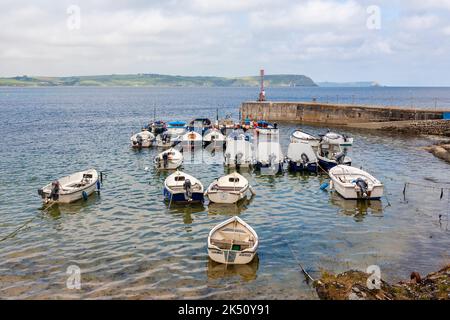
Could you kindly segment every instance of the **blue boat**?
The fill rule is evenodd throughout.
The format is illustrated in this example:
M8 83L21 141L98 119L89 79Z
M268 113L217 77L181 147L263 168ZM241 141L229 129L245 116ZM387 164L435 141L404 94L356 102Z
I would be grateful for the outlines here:
M204 200L204 188L200 181L192 176L188 174L184 173L180 171L176 171L176 172L167 177L164 183L164 190L163 192L165 200L171 203L202 203Z
M319 167L324 170L327 171L340 164L350 166L352 161L350 157L348 157L346 153L342 148L339 143L333 143L330 141L322 141L319 145L317 155Z
M313 148L309 143L305 142L294 142L289 144L287 156L288 163L288 167L289 171L296 172L306 172L317 173L318 169L318 160Z

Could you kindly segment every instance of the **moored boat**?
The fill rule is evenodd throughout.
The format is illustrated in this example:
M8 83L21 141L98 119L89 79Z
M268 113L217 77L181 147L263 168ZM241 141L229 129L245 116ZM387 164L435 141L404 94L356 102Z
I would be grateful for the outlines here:
M322 140L319 144L317 155L319 167L326 171L327 171L336 166L341 164L351 166L351 159L342 148L339 143L334 143L334 141L328 142L326 140Z
M237 172L232 173L221 177L212 182L208 188L206 194L211 202L218 203L226 204L230 204L235 203L244 198L249 190L252 192L251 186L249 184L248 180Z
M235 130L226 138L226 148L224 154L224 165L228 167L249 167L253 165L254 161L253 146L251 142L251 136L247 135L241 130Z
M154 134L147 130L148 129L144 129L140 132L135 134L130 138L132 147L135 148L146 148L151 147L155 138Z
M169 148L175 145L180 141L180 137L178 135L174 135L169 132L170 131L165 131L157 136L155 140L156 146L162 148Z
M240 218L235 216L215 226L210 232L208 236L208 254L211 259L216 262L226 264L246 264L251 262L255 256L259 243L259 239L254 229Z
M206 145L211 143L222 144L225 142L226 138L219 129L215 128L213 128L206 131L203 137L203 141Z
M51 202L64 203L70 203L87 197L100 188L99 177L98 172L94 169L90 169L84 171L78 172L62 178L58 179L38 190L38 193L42 198L45 203Z
M314 173L318 172L318 160L313 148L309 143L302 141L300 142L291 142L288 147L287 157L289 170L294 172L301 171L306 171Z
M275 136L279 134L278 124L274 124L273 125L265 121L258 121L255 129L256 135L260 135Z
M173 136L180 136L186 133L187 129L186 122L182 121L172 121L167 123L167 132L171 134Z
M204 198L204 189L202 184L199 180L192 176L178 170L172 174L165 179L164 184L164 196L167 201L172 202L186 203L199 202L203 202Z
M182 153L174 148L170 148L170 149L164 151L157 155L154 159L154 163L156 168L160 170L172 170L176 169L182 165L183 161L183 157Z
M256 155L256 160L255 169L259 171L263 174L274 175L282 172L283 168L284 158L281 148L280 144L277 142L259 142L257 146Z
M203 135L208 129L212 128L212 123L210 119L206 118L195 118L197 119L193 119L189 124L188 129L190 131L194 131L198 133L203 136Z
M329 131L324 136L323 134L322 140L326 142L331 143L338 144L343 147L349 147L353 145L353 143L354 139L345 135L343 135Z
M160 120L156 120L149 124L148 128L151 133L153 133L154 136L156 136L160 134L166 130L166 124L165 122Z
M183 145L183 147L188 146L194 146L201 145L203 140L203 137L197 132L193 131L189 131L180 137L180 140Z
M291 133L290 140L291 143L304 142L308 143L313 147L317 147L319 143L320 139L311 134L307 133L302 130L298 129Z
M365 171L354 167L342 165L337 165L328 172L332 182L329 187L341 195L344 199L353 200L357 199L372 200L378 200L383 196L384 190L384 185L377 179Z

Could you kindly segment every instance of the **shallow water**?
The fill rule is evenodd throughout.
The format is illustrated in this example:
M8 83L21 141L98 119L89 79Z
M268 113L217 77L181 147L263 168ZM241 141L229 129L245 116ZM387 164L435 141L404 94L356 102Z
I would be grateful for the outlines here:
M29 221L15 236L0 242L0 298L7 298L230 298L249 299L258 298L293 299L316 298L314 291L306 282L298 267L299 262L316 278L322 269L337 272L353 268L364 270L373 263L380 266L383 278L393 280L408 278L410 271L429 273L450 262L449 199L446 193L440 200L440 190L409 185L404 199L403 192L405 182L414 182L428 186L450 186L449 166L419 148L430 143L428 138L394 135L356 129L343 131L356 139L350 154L355 166L364 168L385 183L387 197L368 205L342 200L339 196L319 190L326 177L288 174L272 177L243 172L257 192L256 196L234 207L168 205L163 201L162 184L168 173L157 173L151 164L157 149L134 151L129 148L129 136L153 116L154 106L159 118L187 120L199 116L215 118L217 107L221 117L228 113L237 118L239 102L255 98L255 89L66 88L4 89L0 91L1 132L0 190L1 194L0 239ZM209 261L206 249L207 235L212 226L237 213L254 228L260 237L258 256L250 265L227 267ZM42 212L37 190L52 179L93 166L107 173L101 194L90 197L88 201L54 207L48 212ZM206 187L226 170L220 164L222 155L219 150L214 155L200 150L182 169L200 179ZM72 264L81 268L81 290L66 289L67 269ZM299 89L271 89L280 100L299 99L309 94ZM282 123L280 139L285 153L294 124ZM326 128L305 125L307 132L322 133Z

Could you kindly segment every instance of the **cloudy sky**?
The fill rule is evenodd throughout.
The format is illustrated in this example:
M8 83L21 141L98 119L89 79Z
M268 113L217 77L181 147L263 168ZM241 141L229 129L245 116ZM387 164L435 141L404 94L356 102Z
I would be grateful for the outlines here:
M51 76L126 73L160 73L167 74L232 76L255 75L262 66L270 74L290 73L308 75L316 81L351 81L374 80L387 85L413 85L450 86L450 0L383 0L379 1L333 0L133 0L126 1L88 0L53 1L46 0L0 0L0 76L31 75L47 75ZM76 7L80 9L79 20Z

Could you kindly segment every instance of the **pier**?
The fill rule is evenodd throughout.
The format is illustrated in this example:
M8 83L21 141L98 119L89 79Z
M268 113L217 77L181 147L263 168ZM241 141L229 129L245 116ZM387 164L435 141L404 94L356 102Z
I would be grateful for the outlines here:
M438 110L416 109L401 107L367 106L361 105L335 104L311 102L277 102L263 101L261 102L243 102L240 109L242 118L248 118L252 120L281 121L289 121L307 123L318 123L340 125L365 124L363 123L397 122L431 120L442 120L447 118L450 114L450 110ZM448 124L450 127L450 120Z

